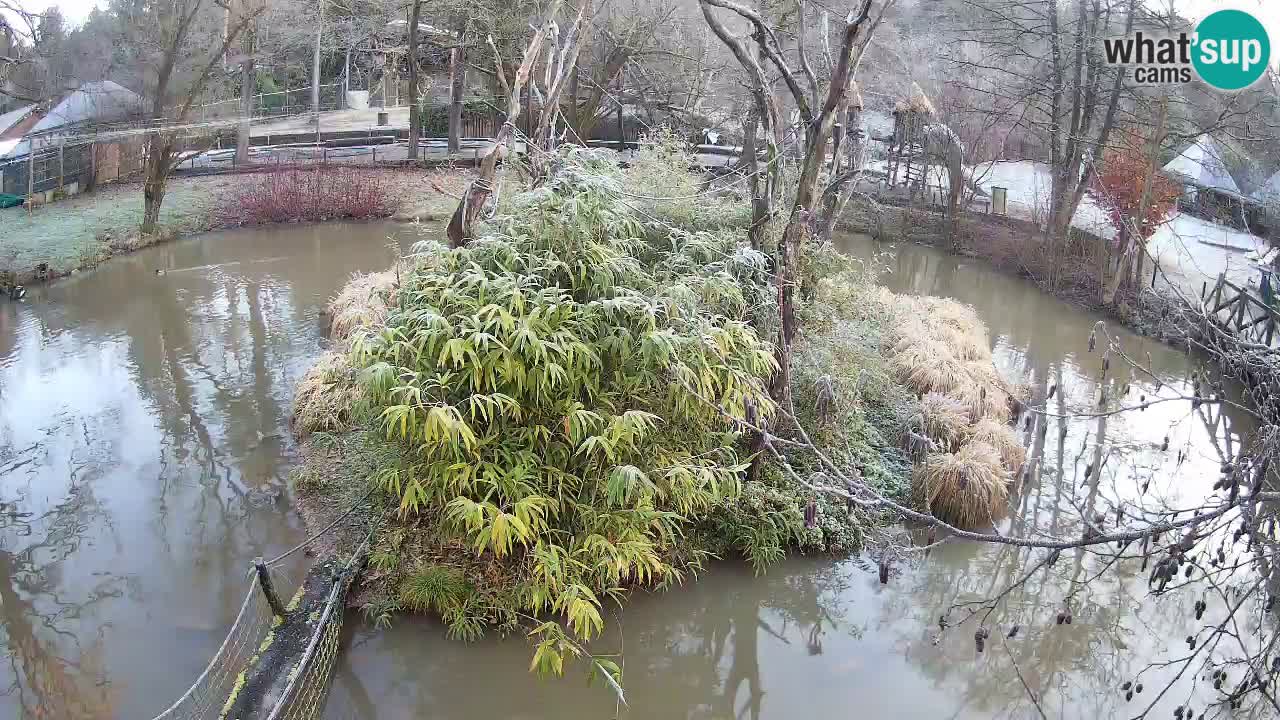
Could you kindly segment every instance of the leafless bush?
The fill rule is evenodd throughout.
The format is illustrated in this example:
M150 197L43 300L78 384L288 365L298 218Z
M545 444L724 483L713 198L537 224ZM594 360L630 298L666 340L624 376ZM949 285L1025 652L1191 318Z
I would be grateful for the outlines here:
M234 191L224 211L224 222L230 225L249 225L279 222L343 219L370 219L390 216L399 205L391 185L382 173L343 165L321 165L311 168L291 168L268 172L254 177Z

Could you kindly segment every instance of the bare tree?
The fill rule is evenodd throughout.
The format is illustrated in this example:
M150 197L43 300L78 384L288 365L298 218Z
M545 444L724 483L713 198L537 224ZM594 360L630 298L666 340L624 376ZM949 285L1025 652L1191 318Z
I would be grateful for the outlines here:
M455 31L454 46L450 49L449 61L450 83L449 87L448 148L450 153L456 153L460 151L463 99L466 86L466 47L467 23L459 17Z
M474 224L494 190L497 161L507 153L507 145L516 132L516 124L521 112L521 93L526 85L535 86L536 82L531 75L546 46L547 60L544 77L544 86L540 91L549 102L544 101L535 134L549 143L560 115L556 102L566 85L567 76L576 61L582 35L580 31L591 4L583 1L575 18L567 30L562 31L554 21L562 0L553 0L542 23L526 45L522 62L509 82L491 37L488 42L494 50L497 78L508 106L506 119L493 140L493 146L482 162L477 178L472 181L454 213L447 229L451 245L458 248L471 240ZM549 149L526 140L545 172L551 170L545 163Z
M145 234L155 234L159 228L159 218L169 175L182 158L179 152L179 138L192 130L184 127L189 121L192 107L200 98L242 32L262 12L260 8L238 13L234 22L225 27L212 52L208 50L209 29L217 27L228 6L221 0L178 0L173 3L164 3L139 10L130 18L129 38L145 62L153 62L154 75L147 79L147 95L150 101L149 119L154 129L147 135L144 189L144 213L140 230Z
M419 155L419 145L422 120L419 99L421 70L419 56L419 27L422 0L411 0L408 26L408 50L407 54L409 87L409 129L407 158L415 161Z
M777 127L778 110L760 62L718 17L713 7L728 10L748 22L761 52L780 76L798 110L804 130L804 158L799 169L794 199L778 250L776 271L781 322L777 345L778 370L771 385L771 394L783 404L790 395L791 346L796 333L795 298L803 238L816 234L819 202L818 179L827 161L827 147L839 110L848 107L853 87L856 47L868 26L873 0L862 0L859 9L848 14L838 35L840 39L823 99L818 106L819 87L815 76L807 63L803 63L808 93L785 58L776 32L758 12L730 0L700 0L704 15L712 30L731 51L748 74L758 113L765 124L767 143L776 143L771 131ZM776 145L767 155L768 168L775 169L778 159Z

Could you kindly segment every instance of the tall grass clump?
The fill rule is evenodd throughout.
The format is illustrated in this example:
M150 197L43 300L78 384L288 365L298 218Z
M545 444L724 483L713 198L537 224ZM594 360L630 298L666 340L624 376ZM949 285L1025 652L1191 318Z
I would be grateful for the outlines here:
M331 432L348 430L352 427L367 403L367 395L357 377L357 370L352 366L349 356L344 352L328 351L311 367L296 386L292 416L295 430L302 434L320 431Z
M1010 478L1021 468L1026 452L1015 430L1008 425L1014 408L1019 406L1013 390L994 367L985 327L972 308L948 299L898 296L884 289L874 295L872 305L894 321L883 346L895 377L920 395L918 425L939 451L929 454L912 475L914 501L947 521L967 526L983 524L1003 515L1007 507Z
M356 273L351 279L328 304L327 313L330 323L330 337L336 340L346 341L356 329L380 326L387 318L390 304L394 303L397 280L397 273L393 270L371 273Z
M370 481L392 498L395 522L416 532L423 555L471 555L479 600L454 609L454 620L471 628L517 616L548 619L534 630L537 669L557 672L578 641L600 634L605 599L620 600L630 588L679 583L703 555L685 539L689 530L718 506L738 499L747 462L738 449L738 430L720 411L741 417L749 403L767 415L772 407L764 384L774 368L772 351L746 320L764 260L739 253L732 235L678 230L648 221L616 197L624 176L590 151L567 154L564 168L552 181L517 198L473 242L402 273L396 299L381 324L362 326L349 340L380 433L405 451L405 461L376 471ZM438 584L419 575L396 577L385 580L407 607L437 607Z
M1004 515L1007 510L1009 472L1002 466L1000 451L983 441L971 441L961 446L956 452L930 453L914 474L915 501L940 519L961 527L978 527L990 524Z

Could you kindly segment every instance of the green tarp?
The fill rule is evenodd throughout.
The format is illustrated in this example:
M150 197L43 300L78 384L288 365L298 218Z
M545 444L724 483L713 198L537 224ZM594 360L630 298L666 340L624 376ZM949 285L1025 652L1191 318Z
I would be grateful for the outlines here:
M18 206L23 204L24 198L20 196L0 193L0 209Z

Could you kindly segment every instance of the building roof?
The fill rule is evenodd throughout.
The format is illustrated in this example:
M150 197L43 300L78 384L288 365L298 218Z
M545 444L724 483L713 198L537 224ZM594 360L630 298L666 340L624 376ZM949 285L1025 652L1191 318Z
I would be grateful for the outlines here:
M32 129L32 133L47 132L61 127L90 121L107 122L123 119L142 110L142 98L137 94L111 81L85 83L70 93L52 108Z
M1221 145L1207 133L1196 138L1186 150L1164 166L1163 170L1167 173L1181 177L1194 185L1242 197L1240 190L1229 172L1223 159L1225 155Z
M1280 203L1280 171L1277 171L1249 196L1260 203Z
M32 104L11 111L0 115L0 135L20 122L36 109L36 105Z

